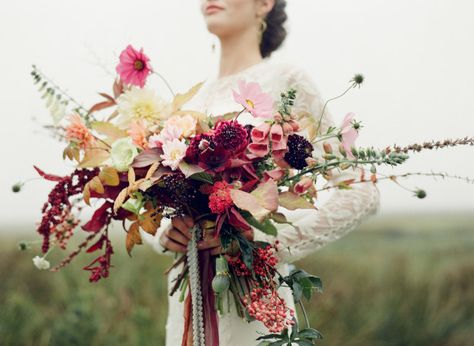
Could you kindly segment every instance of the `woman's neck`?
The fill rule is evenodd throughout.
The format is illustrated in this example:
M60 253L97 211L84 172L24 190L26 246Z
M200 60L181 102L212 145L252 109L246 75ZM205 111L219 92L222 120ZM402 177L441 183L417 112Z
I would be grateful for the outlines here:
M262 56L259 47L259 38L253 30L248 30L237 35L221 38L221 54L219 74L219 78L235 74L262 61Z

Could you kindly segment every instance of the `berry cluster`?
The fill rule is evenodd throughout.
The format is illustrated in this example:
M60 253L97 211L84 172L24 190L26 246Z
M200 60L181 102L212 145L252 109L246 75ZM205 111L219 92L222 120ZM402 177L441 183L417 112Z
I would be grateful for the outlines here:
M216 214L221 214L225 212L229 208L233 205L233 202L230 194L230 190L231 190L233 186L224 181L218 181L212 186L211 193L209 197L209 207L212 212Z
M293 319L294 314L294 310L287 307L286 303L278 294L274 289L262 288L254 288L250 294L244 297L243 301L250 316L263 323L270 333L280 333L285 329L291 326L295 323Z
M45 253L49 250L50 244L50 237L58 225L62 224L71 213L72 205L69 199L74 196L82 193L85 185L94 177L98 174L98 169L88 170L77 169L69 176L63 177L58 180L53 190L49 193L47 202L43 205L42 212L42 219L37 230L43 237L42 251Z
M91 271L89 279L90 282L96 282L103 278L107 278L109 275L109 270L111 266L111 257L114 252L111 242L108 237L107 230L93 247L87 251L90 252L100 249L105 245L104 254L98 257L91 263L83 268L85 270Z
M241 276L252 276L254 272L258 277L262 278L266 278L270 275L269 280L274 274L274 267L278 264L278 260L274 252L275 248L269 245L264 248L258 248L254 250L253 255L253 264L252 271L248 268L240 257L234 257L229 259L228 262L233 268L236 275Z

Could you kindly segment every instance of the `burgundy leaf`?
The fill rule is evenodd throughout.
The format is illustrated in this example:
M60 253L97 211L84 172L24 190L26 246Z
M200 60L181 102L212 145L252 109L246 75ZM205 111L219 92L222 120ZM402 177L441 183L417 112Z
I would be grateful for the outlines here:
M90 221L83 225L82 229L89 232L99 232L110 220L111 216L111 212L113 205L111 202L105 201L103 205L98 209L94 213Z
M87 251L87 253L91 253L100 249L102 249L104 242L105 239L106 241L106 237L104 236L102 236L97 242L90 247L89 248ZM92 262L91 265L93 264Z
M233 226L244 231L248 231L251 230L251 227L238 211L234 208L232 208L234 207L230 208L229 219L229 223Z
M145 150L135 157L135 158L132 164L132 167L137 168L142 168L150 166L155 162L159 162L163 159L161 159L161 154L163 154L162 150L158 148L151 148L153 149L149 149Z
M40 176L47 180L52 181L58 182L65 178L55 175L48 174L43 171L36 166L33 166Z

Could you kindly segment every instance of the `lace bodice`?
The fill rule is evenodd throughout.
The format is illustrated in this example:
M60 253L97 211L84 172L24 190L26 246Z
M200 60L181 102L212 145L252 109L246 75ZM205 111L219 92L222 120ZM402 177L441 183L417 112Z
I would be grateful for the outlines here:
M286 264L301 258L348 233L369 215L375 213L379 204L379 193L377 187L370 183L355 184L351 190L334 190L326 203L317 204L317 210L300 210L294 211L282 210L293 225L278 225L278 239L284 249L279 254L283 272L287 271ZM297 92L297 98L293 108L294 112L307 112L309 116L320 117L324 103L314 82L307 72L293 65L273 62L266 59L260 63L252 66L236 74L218 79L212 78L205 82L198 94L184 108L202 111L213 116L241 110L241 106L235 103L232 97L232 89L236 89L237 81L241 79L258 82L264 91L270 93L274 100L278 100L281 92L293 87ZM220 318L220 345L255 345L257 323L246 324L233 314L226 314ZM174 297L170 297L169 315L167 327L167 346L179 345L182 332L182 306ZM334 173L330 182L334 184L343 180L360 177L360 171L349 169L344 171ZM158 252L163 252L158 240L162 231L169 225L165 221L154 237L142 232L144 239ZM327 109L321 124L321 132L324 133L328 127L335 124ZM239 117L239 122L258 125L261 119L256 119L246 113ZM256 230L255 239L273 243L275 238ZM282 294L287 301L292 300L290 292L284 290ZM315 146L315 153L322 153L322 143Z

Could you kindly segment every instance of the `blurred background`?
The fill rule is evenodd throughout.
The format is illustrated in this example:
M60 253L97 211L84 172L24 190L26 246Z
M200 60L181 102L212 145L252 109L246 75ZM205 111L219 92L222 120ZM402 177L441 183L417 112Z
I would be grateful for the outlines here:
M29 73L33 64L87 107L99 100L97 92L110 92L119 52L128 44L145 48L154 66L177 90L182 91L216 73L219 55L217 40L207 32L200 14L198 0L150 1L104 0L100 1L21 0L2 5L0 28L2 79L0 89L3 123L0 127L0 146L2 161L0 174L0 345L162 345L167 308L163 272L170 263L170 258L159 256L144 246L135 249L133 261L126 256L121 228L115 227L115 267L110 278L97 284L88 284L88 274L80 270L90 259L84 257L59 273L40 272L33 267L31 258L40 253L35 245L27 252L18 252L17 241L36 239L35 224L52 185L37 179L26 185L21 194L12 194L11 187L14 183L36 176L31 164L36 164L46 171L59 174L70 172L73 167L60 159L63 147L42 128L52 122ZM391 1L361 0L289 0L288 38L284 46L272 59L300 65L310 73L325 99L341 94L355 73L363 73L367 79L362 86L329 106L335 119L339 123L347 112L354 112L364 124L358 145L379 147L474 135L474 113L474 48L472 44L474 3L468 0L407 0ZM422 200L413 197L411 193L388 181L380 182L381 212L345 238L326 247L298 264L322 278L326 291L313 300L309 309L313 325L325 335L322 345L472 345L474 331L474 184L425 177L399 180L407 189L424 188L429 195ZM473 147L459 148L413 154L408 163L399 169L384 169L385 175L412 172L443 172L474 177ZM165 86L156 79L151 83L164 97L168 96ZM58 252L49 257L54 264L66 254ZM329 196L321 195L321 204Z

